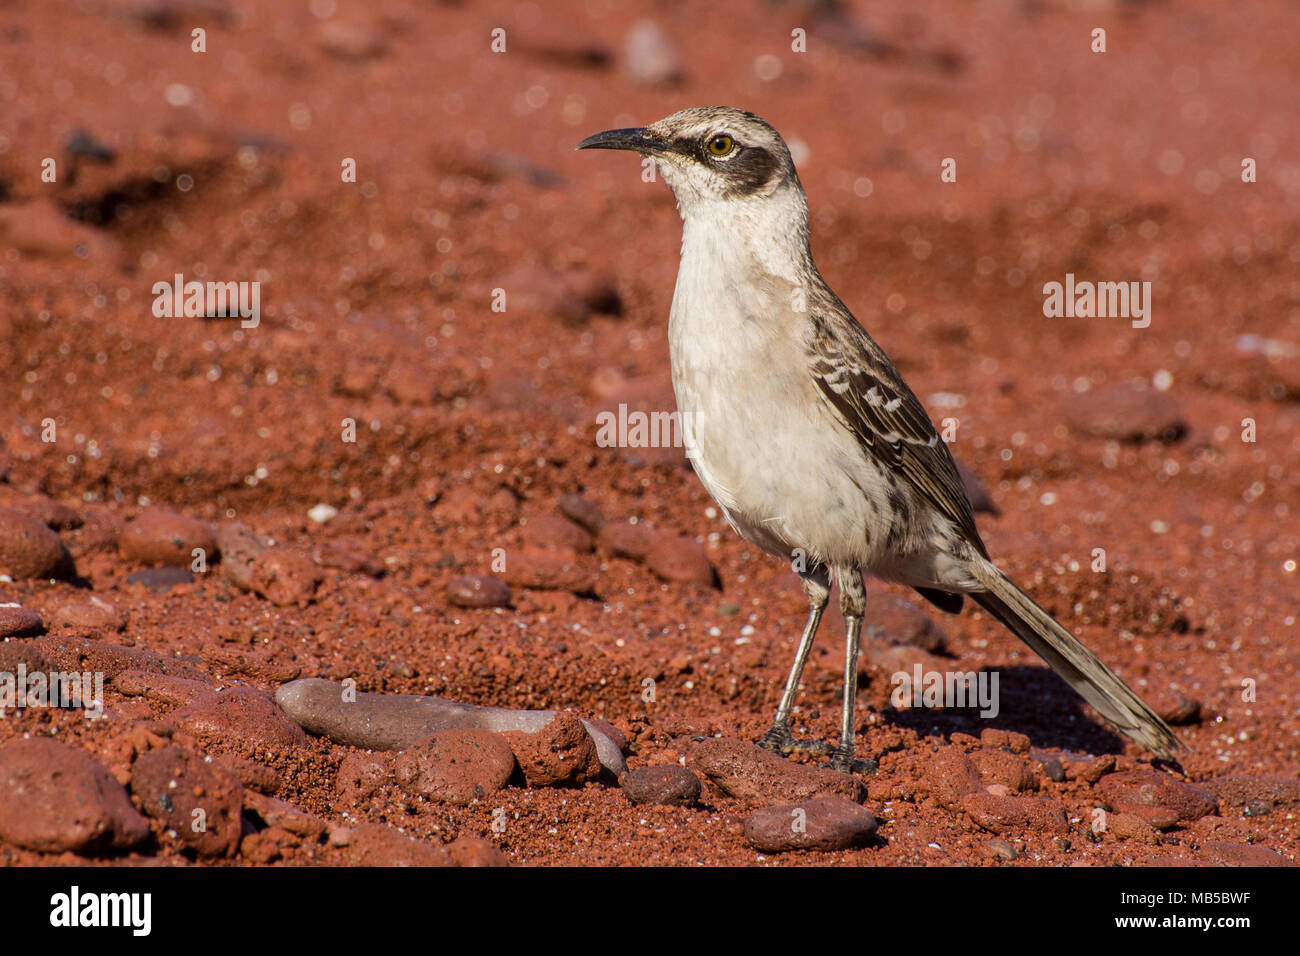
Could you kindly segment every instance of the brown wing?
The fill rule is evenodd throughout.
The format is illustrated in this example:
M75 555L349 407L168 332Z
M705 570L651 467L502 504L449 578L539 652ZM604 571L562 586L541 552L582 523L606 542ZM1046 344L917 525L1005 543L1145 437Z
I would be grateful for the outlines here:
M813 332L808 341L812 375L824 397L875 460L903 477L961 531L964 537L981 555L988 556L974 522L972 507L951 455L919 402L882 350L851 318L835 319L812 314Z

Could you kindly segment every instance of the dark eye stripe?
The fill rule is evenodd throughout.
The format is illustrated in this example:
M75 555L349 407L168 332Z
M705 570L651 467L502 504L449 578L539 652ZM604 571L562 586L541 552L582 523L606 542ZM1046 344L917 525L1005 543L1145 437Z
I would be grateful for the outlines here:
M752 194L766 186L781 169L780 161L763 147L735 144L732 152L723 160L708 153L706 143L696 138L679 137L671 142L672 149L722 173L726 181L726 193L730 196L740 196Z
M732 195L746 195L754 193L768 184L779 169L779 162L770 152L760 147L748 147L741 150L725 163L724 173L727 184L727 192Z

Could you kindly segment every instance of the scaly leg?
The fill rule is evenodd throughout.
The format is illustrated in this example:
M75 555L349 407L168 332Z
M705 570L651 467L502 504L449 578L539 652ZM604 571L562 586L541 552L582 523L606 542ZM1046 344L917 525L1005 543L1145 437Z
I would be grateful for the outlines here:
M854 760L856 724L855 716L858 675L857 667L860 648L860 636L865 605L865 590L860 573L855 569L839 568L837 572L841 590L841 606L846 622L845 663L841 733L839 745L835 749L829 763L830 768L844 773L867 772L875 769L872 763Z
M807 661L823 611L828 600L830 581L828 569L823 566L802 576L803 586L810 603L810 610L791 671L772 727L757 744L761 748L784 754L798 751L825 755L832 752L831 746L824 741L799 741L794 738L790 729L790 719L801 676Z

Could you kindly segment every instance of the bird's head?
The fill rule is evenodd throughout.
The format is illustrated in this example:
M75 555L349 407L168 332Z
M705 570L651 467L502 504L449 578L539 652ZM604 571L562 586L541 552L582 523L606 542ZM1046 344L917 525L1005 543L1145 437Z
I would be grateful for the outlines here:
M769 196L786 184L799 184L789 149L776 130L757 115L734 108L717 106L684 109L646 127L609 130L586 138L576 147L631 150L653 158L661 174L676 196L685 216L695 209L735 201Z

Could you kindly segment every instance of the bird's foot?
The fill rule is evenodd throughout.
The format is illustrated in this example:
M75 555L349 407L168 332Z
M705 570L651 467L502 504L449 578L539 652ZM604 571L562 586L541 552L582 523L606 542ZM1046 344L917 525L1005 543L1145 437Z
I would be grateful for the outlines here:
M760 748L783 755L794 753L807 753L819 756L831 755L835 749L829 742L818 740L797 740L792 734L788 726L778 725L773 726L756 745Z
M859 774L874 774L879 766L875 760L859 760L854 758L854 752L853 748L836 747L830 761L824 766L829 769L850 775Z

